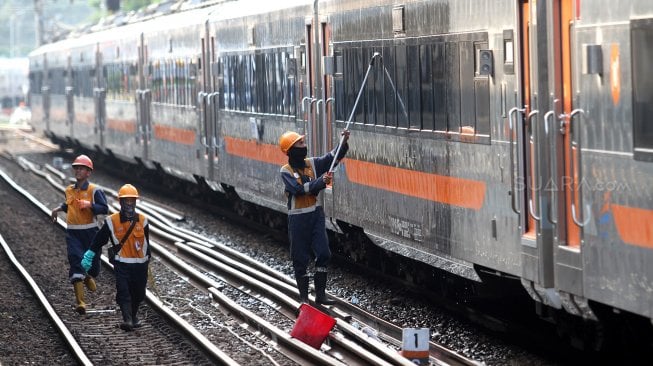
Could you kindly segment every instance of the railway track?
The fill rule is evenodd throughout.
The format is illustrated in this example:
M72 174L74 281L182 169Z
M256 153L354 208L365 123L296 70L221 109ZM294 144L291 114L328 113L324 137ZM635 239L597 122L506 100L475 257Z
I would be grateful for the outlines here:
M263 266L222 244L196 233L175 226L174 222L183 217L180 213L174 212L145 201L139 205L150 218L155 238L153 247L157 256L168 266L189 277L191 282L209 294L218 305L255 329L290 358L299 363L331 362L353 364L412 364L397 354L396 350L400 347L400 329L341 300L333 308L325 309L337 319L336 331L332 332L322 352L306 356L312 349L306 349L302 343L290 338L286 330L263 321L266 315L254 314L224 294L226 286L245 294L254 301L270 306L285 317L285 327L292 323L298 307L296 289L288 277ZM439 345L431 344L431 364L474 364L475 362L456 354ZM65 176L49 165L40 170L34 163L22 161L22 165L45 179L56 189L63 189ZM370 337L369 329L374 329L374 337ZM325 354L333 356L326 359ZM108 194L114 193L106 189Z
M69 303L72 294L66 280L54 288L48 286L49 302L45 302L44 306L58 327L60 333L65 336L73 354L83 364L128 362L135 364L174 364L181 361L201 365L219 364L228 365L236 365L237 363L199 335L193 333L193 329L179 320L176 314L162 311L149 293L147 306L143 309L145 324L139 335L126 338L124 332L114 326L116 309L112 302L113 279L106 275L102 277L104 289L98 289L97 294L89 296L94 305L89 309L86 316L75 316ZM32 205L42 212L46 225L49 209L7 176L4 172L0 172L3 182L28 199ZM38 246L22 247L17 249L29 252L29 256L21 262L36 257L42 260L41 265L49 261L58 261L52 255L44 253ZM142 347L143 338L156 347ZM44 284L34 282L33 286L44 289ZM38 272L38 268L32 268L24 272ZM183 335L184 328L190 330L189 335ZM33 289L37 293L44 290ZM46 300L45 294L41 299ZM19 209L19 205L14 206Z

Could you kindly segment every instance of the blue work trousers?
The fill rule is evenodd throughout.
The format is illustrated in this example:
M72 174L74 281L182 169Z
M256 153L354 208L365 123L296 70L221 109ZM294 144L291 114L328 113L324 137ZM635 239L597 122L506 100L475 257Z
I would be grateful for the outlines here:
M145 299L148 270L148 263L125 263L116 261L114 266L116 283L116 303L120 306L127 306L125 305L137 306Z
M288 228L290 243L290 253L296 278L307 275L307 271L309 263L312 257L315 257L315 267L327 267L331 258L331 254L325 224L325 215L322 207L318 206L315 211L301 214L288 215Z
M71 229L67 230L66 236L67 252L69 264L69 280L72 283L85 279L86 273L93 277L98 277L100 270L100 256L96 255L92 261L92 265L87 273L82 267L81 264L84 254L88 250L94 235L98 232L98 228L90 228L88 229Z

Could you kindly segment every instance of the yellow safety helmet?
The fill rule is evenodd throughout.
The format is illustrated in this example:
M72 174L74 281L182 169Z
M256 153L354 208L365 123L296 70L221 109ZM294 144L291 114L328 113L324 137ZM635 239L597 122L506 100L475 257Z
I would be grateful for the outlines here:
M91 170L93 170L93 163L91 159L86 155L82 154L75 158L75 159L72 164L73 168L75 166L84 166L90 169Z
M118 196L119 199L124 198L139 198L139 194L137 190L133 185L129 184L125 184L119 189Z
M292 131L288 131L281 135L281 136L279 140L279 145L282 152L287 155L291 147L298 141L304 137L304 135L301 135L296 132Z

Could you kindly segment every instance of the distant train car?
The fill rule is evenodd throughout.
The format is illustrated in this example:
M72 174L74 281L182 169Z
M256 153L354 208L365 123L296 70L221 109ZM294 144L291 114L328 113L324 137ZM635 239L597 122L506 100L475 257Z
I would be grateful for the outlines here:
M0 58L0 103L3 113L7 115L11 114L14 108L25 102L27 97L29 84L28 80L29 62L28 58Z
M653 312L653 130L646 117L653 113L653 83L647 61L653 58L653 2L633 0L623 7L600 0L512 1L432 1L352 0L264 2L242 1L227 2L108 29L38 48L30 56L31 101L40 106L33 117L54 140L92 149L234 193L247 201L285 213L285 202L277 171L286 160L276 143L286 129L306 133L310 154L321 154L335 147L342 128L352 129L349 153L323 198L330 228L340 231L359 230L380 247L476 281L493 276L502 281L518 281L537 303L540 315L558 321L565 314L592 320L614 320L623 312L650 330Z

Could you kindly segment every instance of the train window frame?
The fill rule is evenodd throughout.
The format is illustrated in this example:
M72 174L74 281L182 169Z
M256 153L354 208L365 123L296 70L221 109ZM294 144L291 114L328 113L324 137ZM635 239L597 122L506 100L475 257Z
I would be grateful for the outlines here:
M336 122L345 122L349 115L366 69L368 59L374 51L383 54L382 63L393 80L397 93L390 91L388 80L368 82L368 89L382 88L384 102L382 106L368 91L360 101L351 123L377 131L403 131L434 139L491 145L491 101L492 91L489 87L489 76L477 74L477 49L489 45L488 31L470 33L442 34L427 36L367 41L344 41L334 43L334 54L341 55L343 62L343 77L333 77L336 99ZM411 68L415 75L406 75L406 79L417 78L422 85L419 91L413 91L409 94L401 92L403 86L395 77L403 68ZM463 101L472 104L468 117L473 120L472 128L462 128L461 111ZM409 118L406 124L401 121L401 107L396 94L402 96ZM461 48L467 45L466 67L461 70ZM461 86L464 81L468 88L465 100L461 94ZM412 65L396 65L410 57ZM397 52L401 53L405 47L406 57L397 59ZM436 64L429 70L424 65L429 63ZM478 130L477 124L483 124L483 131ZM477 121L480 107L482 121ZM432 108L431 112L424 111L424 108ZM374 110L363 111L366 107Z
M632 111L633 145L634 159L649 162L653 162L653 124L649 121L651 113L653 115L653 81L648 77L644 77L650 69L650 62L646 62L653 57L653 49L650 45L653 41L653 18L647 18L645 19L631 19L630 23L631 51L632 85Z
M255 50L241 50L221 53L217 61L221 63L223 99L219 109L228 112L235 112L260 115L272 115L288 117L295 117L296 109L295 92L296 84L293 77L289 77L287 63L294 54L293 47L272 47Z

